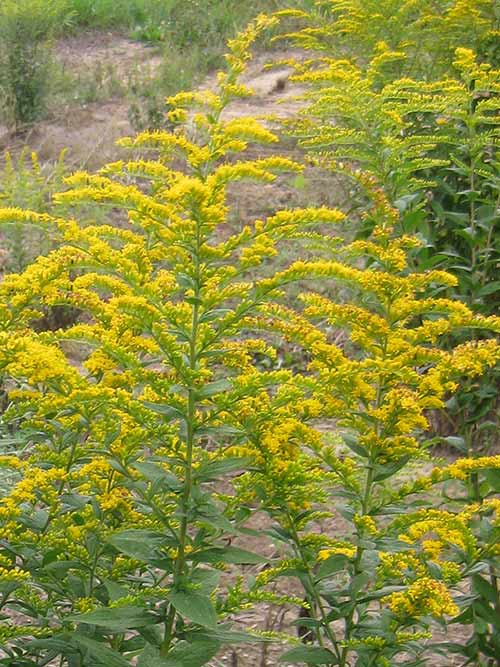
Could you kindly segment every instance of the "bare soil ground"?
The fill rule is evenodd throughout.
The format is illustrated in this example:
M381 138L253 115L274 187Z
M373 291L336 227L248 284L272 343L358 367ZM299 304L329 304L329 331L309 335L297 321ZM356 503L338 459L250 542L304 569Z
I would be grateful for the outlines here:
M8 133L5 127L0 127L0 149L8 150L15 154L26 147L37 152L41 161L47 162L56 161L62 149L67 149L67 164L82 168L95 169L117 156L116 140L133 132L128 116L129 103L122 97L117 95L104 101L91 102L83 105L73 104L69 101L61 107L52 112L51 117L40 122L25 136L15 137ZM78 36L68 37L58 42L56 49L57 58L61 65L63 74L68 73L76 79L85 76L89 80L93 73L99 77L96 85L102 87L109 83L108 78L113 77L118 85L125 85L131 73L143 71L152 73L162 60L156 50L143 44L114 33L90 32ZM96 96L103 92L96 90Z
M14 154L19 153L24 146L36 151L42 161L56 161L62 149L67 149L67 163L81 168L95 169L117 156L116 139L134 133L128 115L129 103L123 96L115 95L106 100L79 105L68 102L62 107L54 111L51 117L40 122L25 136L15 137L0 125L0 150L8 150ZM62 65L62 71L71 73L72 77L90 76L93 71L99 75L98 86L104 87L112 76L116 85L126 86L131 75L153 74L161 62L161 56L156 49L113 33L90 32L60 40L56 49L58 59ZM289 70L282 68L266 72L265 67L270 58L262 53L250 65L244 81L257 92L251 101L243 100L233 105L228 113L232 117L243 115L274 115L291 116L300 104L294 98L295 93L285 84ZM276 52L272 54L273 62L291 54ZM215 79L210 76L203 87L214 86Z

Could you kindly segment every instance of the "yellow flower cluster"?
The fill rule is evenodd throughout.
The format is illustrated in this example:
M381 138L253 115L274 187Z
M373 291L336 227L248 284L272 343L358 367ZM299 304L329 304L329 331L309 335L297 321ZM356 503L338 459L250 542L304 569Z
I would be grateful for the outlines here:
M444 550L451 547L460 549L472 557L476 552L476 541L468 524L467 518L462 514L455 514L442 510L423 510L404 519L405 531L399 537L402 541L412 544L419 542L425 554L432 560L438 559Z
M440 581L435 580L428 577L422 577L410 585L405 591L395 592L382 600L389 606L393 613L402 618L418 618L424 616L432 616L438 618L445 616L453 616L457 615L459 610L457 605L453 601L451 596L445 585Z
M438 468L433 471L433 480L458 479L463 480L467 479L469 475L475 472L486 469L500 469L500 454L493 456L489 456L473 458L465 458L459 459L453 463L443 468Z
M0 567L0 581L2 584L19 583L23 583L29 580L30 576L28 572L22 570L16 566L10 568L4 567Z
M344 546L340 545L341 546L330 547L322 549L318 552L317 557L319 561L323 561L329 558L334 555L343 555L349 558L354 558L356 554L356 548L345 544Z

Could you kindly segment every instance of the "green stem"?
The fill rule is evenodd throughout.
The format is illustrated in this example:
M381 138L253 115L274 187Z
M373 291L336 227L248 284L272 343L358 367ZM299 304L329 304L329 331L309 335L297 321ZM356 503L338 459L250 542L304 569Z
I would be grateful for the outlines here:
M374 482L374 463L370 454L367 464L367 472L365 480L365 487L362 496L360 497L361 511L362 516L366 515L370 508L370 502L372 490ZM348 641L351 637L354 625L354 617L356 610L356 603L345 621L345 639ZM361 564L364 551L363 547L358 544L356 551L356 555L353 566L353 573L354 577L361 573ZM379 378L377 385L375 401L375 406L378 410L382 403L384 387L381 379ZM347 662L349 654L349 649L346 645L342 652L342 658L340 663L340 667L347 667ZM381 358L385 360L387 356L388 339L385 335L381 348ZM391 300L386 305L386 316L388 321L391 322ZM378 422L376 428L377 436L380 436L381 428L380 422ZM358 530L358 537L360 537Z
M178 587L184 575L186 563L186 550L189 520L189 508L193 482L193 460L195 440L196 403L196 390L192 376L198 365L198 351L197 347L199 323L199 298L201 287L199 254L201 245L201 223L197 217L197 222L195 251L193 253L193 261L195 265L195 285L192 309L191 334L189 344L189 359L188 368L190 372L189 381L186 419L187 423L185 467L185 473L182 496L180 500L181 516L179 531L177 557L173 577L173 589ZM174 627L176 612L171 604L166 617L164 638L160 650L162 657L167 655L174 637Z
M292 536L295 551L299 558L306 575L312 601L319 613L323 628L334 649L334 650L340 665L341 653L339 643L327 619L327 613L325 609L320 595L317 589L311 569L303 552L299 535L289 511L287 510L290 531ZM316 632L318 643L323 647L324 645L320 627Z
M370 504L371 491L373 486L374 470L370 461L365 483L365 487L361 503L361 511L362 515L367 514ZM357 609L355 605L345 620L345 638L348 642L350 640L354 625L354 616ZM353 576L355 577L362 572L361 566L364 549L358 544L356 551L356 555L353 566ZM340 667L347 667L347 661L349 652L349 648L345 646L342 651ZM362 536L358 534L358 539Z
M495 610L499 619L500 617L500 592L499 579L494 567L491 563L489 567L490 581L493 588L496 592L496 599L494 605ZM500 667L500 655L496 659L496 666Z
M473 241L471 251L471 267L473 275L476 268L478 248L475 238L476 229L477 229L475 196L476 178L476 169L477 155L474 155L474 145L476 140L476 136L474 114L474 103L472 100L472 95L473 91L471 91L471 99L468 110L469 114L469 118L467 124L470 155L470 177L469 181L470 194L469 217L469 222Z

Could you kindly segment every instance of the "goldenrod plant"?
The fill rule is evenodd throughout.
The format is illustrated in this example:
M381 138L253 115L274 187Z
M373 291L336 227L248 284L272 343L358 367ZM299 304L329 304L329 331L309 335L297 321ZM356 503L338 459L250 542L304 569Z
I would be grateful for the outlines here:
M303 112L301 120L291 122L292 132L303 146L324 166L347 174L359 168L382 186L386 195L403 213L397 233L420 233L427 242L417 254L419 263L440 259L460 277L459 292L473 306L487 312L496 312L498 285L495 267L498 261L497 231L500 113L500 71L480 62L470 49L458 48L455 53L453 76L429 83L407 78L391 80L381 85L386 65L404 58L403 54L382 48L365 70L349 61L324 56L294 64L297 71L293 78L312 87L306 95L310 103Z
M272 344L249 330L247 319L274 296L280 284L252 277L256 267L277 252L276 245L299 236L309 225L342 220L341 212L324 209L286 213L246 226L234 235L225 235L227 186L245 177L272 183L276 172L301 170L287 158L243 159L248 142L276 143L275 135L252 118L223 119L222 112L230 100L251 92L237 82L255 36L274 21L261 18L230 45L229 72L219 76L219 92L184 94L172 99L171 122L185 120L188 106L192 115L185 131L142 134L127 143L131 148L149 152L148 157L108 165L97 175L77 173L66 181L70 189L58 197L60 202L96 201L112 210L116 221L123 210L122 224L79 225L73 220L17 209L2 210L2 223L23 223L51 227L61 240L59 247L18 274L7 275L2 282L2 374L11 403L3 417L4 428L16 428L32 446L29 458L6 455L1 464L17 472L18 481L1 501L2 569L2 661L6 664L45 664L55 659L66 665L127 664L136 657L139 664L206 664L224 642L255 641L254 635L232 633L227 621L253 595L259 600L276 599L271 591L260 590L226 600L218 584L220 563L264 563L263 556L230 544L247 516L234 510L215 483L248 465L227 450L245 435L229 424L232 411L254 394L269 391L290 376L258 371L255 358L275 354ZM35 333L30 324L54 305L67 305L82 312L81 323L52 332ZM184 160L185 172L174 168Z
M0 284L0 373L9 400L0 427L25 442L24 454L6 453L0 460L13 485L0 497L0 664L12 667L58 664L62 667L200 667L214 661L224 645L285 639L293 644L281 657L282 662L360 667L423 666L434 647L426 642L436 623L471 622L486 641L473 644L478 663L495 644L491 613L498 570L498 456L462 460L420 475L419 463L428 464L431 429L427 411L441 407L463 377L477 377L497 362L500 349L491 335L499 331L499 318L484 316L440 294L457 279L442 270L414 271L407 259L420 240L407 234L396 235L400 214L368 174L365 182L373 237L346 243L337 232L346 215L339 210L321 207L287 209L229 230L229 198L242 178L271 184L279 173L301 174L302 166L280 155L246 158L249 144L278 144L278 136L254 118L225 114L230 101L252 94L240 81L254 40L277 21L262 15L229 44L228 70L219 74L217 90L180 94L168 100L173 131L144 132L121 143L132 151L130 159L108 164L96 174L75 172L55 200L70 209L85 201L101 205L110 221L80 224L68 216L10 208L0 210L0 224L27 224L49 228L58 245L19 273L6 275ZM236 626L239 611L267 602L296 609L298 638ZM80 312L78 322L43 332L35 325L47 308L64 305ZM291 242L308 249L308 257L273 270L273 258ZM304 369L280 367L278 348L289 340L302 352ZM477 340L442 350L440 340L462 330L474 330ZM463 507L455 485L464 481L470 493ZM287 298L288 286L300 283L303 296ZM491 597L485 607L478 598L487 587ZM344 289L342 301L332 298L338 285ZM257 534L260 538L251 549L246 541ZM250 578L247 565L262 567ZM288 575L294 586L279 587Z
M287 36L299 47L318 52L336 53L338 57L354 57L360 66L369 63L376 55L382 45L390 51L399 52L406 56L406 63L399 62L398 74L421 78L435 79L449 71L455 48L462 47L478 51L487 61L492 59L498 64L499 51L498 42L500 27L500 14L495 0L447 0L437 3L432 0L314 0L311 8L283 10L282 15L303 21L298 30L291 29Z
M299 414L292 402L264 396L252 401L236 424L248 433L248 445L234 451L254 458L254 468L238 479L239 496L265 509L271 520L269 535L286 550L284 559L259 577L262 584L274 576L298 578L304 589L304 610L295 623L310 645L292 648L281 658L288 663L322 664L359 667L426 664L432 619L458 618L482 626L481 646L490 642L486 656L494 655L498 621L493 621L499 602L496 581L498 570L498 456L463 460L419 478L417 470L429 460L430 428L427 411L440 408L464 376L472 377L497 364L500 352L494 340L462 344L447 352L439 348L438 339L464 327L499 329L500 320L473 315L462 303L427 295L455 278L441 271L408 272L404 254L416 242L411 236L390 240L397 216L379 191L372 216L386 222L376 228L376 241L357 241L332 251L333 260L313 263L306 270L314 278L332 277L351 291L344 304L314 292L303 294L303 314L277 304L265 308L265 326L280 332L289 341L302 347L310 362L306 372L312 395ZM433 487L453 478L467 483L477 473L482 495L470 496L465 508L459 490L443 500ZM449 644L450 650L477 657L477 634L467 645ZM345 257L361 255L371 258L370 268L346 267ZM341 347L331 342L327 332L343 330L348 340ZM266 418L270 412L282 415L278 427ZM479 599L481 587L489 591L488 602ZM314 428L319 416L331 427Z
M317 164L343 174L356 184L362 224L356 232L362 238L369 236L373 227L372 217L363 215L368 201L365 196L366 184L379 183L391 203L401 212L395 235L410 233L419 235L424 243L411 253L411 262L424 269L439 265L455 274L459 283L448 292L480 312L497 314L500 295L497 268L499 257L498 237L499 105L500 73L497 65L485 61L486 53L470 34L493 35L498 28L498 9L490 3L444 3L434 7L434 21L429 22L429 2L402 3L399 10L391 3L380 3L379 13L350 2L317 3L315 12L290 11L279 14L305 20L307 25L288 36L311 53L311 58L290 63L297 69L293 78L309 87L303 95L307 103L299 120L293 119L288 128ZM497 440L497 369L490 370L485 381L470 380L453 402L452 428L459 429L462 450L486 448ZM444 39L447 55L441 66L425 71L414 66L416 45L427 43L414 37L419 25L433 25L434 46L429 45L428 53L444 54ZM397 24L408 40L386 39L382 23L372 48L356 42L355 35L369 39L375 32L367 17L373 16L374 24L392 8L394 16L391 24ZM399 11L413 11L416 20L403 31ZM345 57L338 43L347 35ZM416 61L426 63L426 55L421 52ZM475 21L458 20L469 13ZM335 41L324 37L335 33Z

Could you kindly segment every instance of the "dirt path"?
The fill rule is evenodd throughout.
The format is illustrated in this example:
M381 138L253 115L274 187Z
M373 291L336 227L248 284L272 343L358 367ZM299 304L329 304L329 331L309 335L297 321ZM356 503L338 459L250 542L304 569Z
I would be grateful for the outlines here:
M69 76L84 81L95 97L102 98L109 91L108 98L77 105L67 102L52 113L52 117L37 124L29 134L22 138L9 135L5 127L0 126L0 150L8 150L16 156L24 147L37 152L42 162L55 162L63 149L67 149L67 164L74 167L94 169L115 158L120 153L115 144L117 139L134 133L129 116L130 103L126 95L126 88L132 78L147 80L154 75L161 63L161 56L155 49L113 33L89 33L60 41L57 46L58 59L62 66L61 76ZM235 103L227 113L231 117L246 115L261 115L265 114L289 116L296 111L298 102L293 99L294 93L286 82L289 71L283 67L268 72L264 67L269 60L268 54L260 54L250 64L244 80L256 92L253 98ZM272 61L277 61L291 54L283 52L272 52ZM211 75L202 87L213 87L215 79Z

